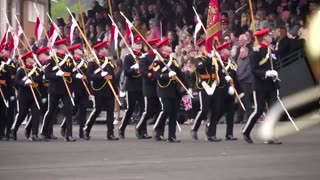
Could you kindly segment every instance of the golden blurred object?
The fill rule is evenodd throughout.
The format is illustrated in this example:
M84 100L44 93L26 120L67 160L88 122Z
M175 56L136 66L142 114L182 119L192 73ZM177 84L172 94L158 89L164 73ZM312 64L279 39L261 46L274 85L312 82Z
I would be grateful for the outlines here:
M309 63L316 78L317 78L318 82L320 82L320 32L319 34L320 26L320 10L319 10L314 14L313 14L309 22L309 23L306 34L306 50L308 58Z

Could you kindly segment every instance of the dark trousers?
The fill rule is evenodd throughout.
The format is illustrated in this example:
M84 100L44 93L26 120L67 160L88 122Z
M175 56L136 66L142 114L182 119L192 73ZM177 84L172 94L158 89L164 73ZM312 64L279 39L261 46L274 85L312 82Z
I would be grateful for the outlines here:
M65 132L66 137L71 136L72 136L72 110L73 106L71 102L70 97L67 95L63 95L49 94L48 97L48 109L44 117L43 123L41 129L41 134L47 136L45 137L49 137L52 134L51 129L53 128L54 120L54 113L59 103L60 98L61 99L63 103L63 109L65 117L66 127L66 134Z
M239 102L238 104L237 111L237 115L236 122L247 122L249 116L252 112L252 91L253 93L252 87L252 83L242 82L240 80L240 84L242 89L245 94L243 98L241 98L241 99L246 110L244 111L241 106Z
M19 93L18 96L18 103L19 111L12 126L11 130L17 132L20 126L27 116L29 112L29 108L31 111L31 116L30 118L32 122L32 133L37 136L38 132L40 117L40 111L38 108L32 95L28 94Z
M126 110L120 126L119 125L119 130L124 131L125 131L126 127L127 126L132 115L134 111L136 103L138 102L140 112L140 116L141 115L144 109L144 102L143 98L142 91L138 91L130 92L132 91L127 91L127 110Z
M194 120L194 123L191 129L194 131L198 131L199 128L201 124L201 121L207 118L208 110L210 104L210 100L212 97L213 96L209 96L205 91L199 91L198 94L200 106L199 110L197 112L196 116Z
M101 112L103 107L106 106L107 115L106 118L107 131L107 135L113 135L114 125L113 126L114 114L114 102L115 104L114 97L112 96L95 96L94 101L94 105L93 103L94 108L85 124L84 130L90 133L91 129L95 122L97 117L98 117Z
M7 107L6 107L4 102L1 96L0 103L0 139L5 135L4 132L7 122Z
M177 115L180 99L176 98L160 98L161 105L162 109L153 128L159 134L161 134L164 129L167 118L169 117L169 125L168 123L169 129L168 134L168 138L176 138L176 127Z
M216 136L216 133L217 125L222 116L226 114L226 136L231 135L233 135L234 116L235 102L235 97L228 94L228 90L229 86L226 86L222 88L217 88L213 96L214 96L212 108L212 112L209 117L210 121L208 128L207 136L212 137L212 136Z
M41 100L40 98L39 101L41 116L40 119L41 121L41 117L43 119L48 107L48 94L44 95L42 94ZM26 131L31 132L33 124L32 123L32 115L28 120L26 126L25 124L25 129ZM50 129L50 134L53 134L53 125ZM54 113L53 118L55 119L56 117L56 113Z
M16 113L17 103L16 97L13 95L9 98L14 97L14 99L13 100L9 99L9 108L7 110L7 116L6 127L6 131L5 133L6 137L9 137L10 131L11 133L11 128L14 122Z
M277 95L276 90L275 88L259 88L254 91L253 90L253 94L254 104L255 108L253 112L250 116L247 122L242 130L242 133L249 136L255 124L263 112L265 108L265 103L267 103L269 107L270 106L274 103L275 103L277 99Z
M145 95L144 100L145 106L144 111L136 127L138 130L138 131L142 132L147 133L147 127L146 123L149 118L158 117L159 114L161 110L161 107L160 102L158 97L146 97Z
M80 134L83 130L85 124L86 118L86 107L88 99L88 96L86 95L82 95L84 96L75 96L74 101L77 106L78 115L77 118L79 125L79 132ZM61 123L60 127L64 129L66 128L66 124L65 120Z

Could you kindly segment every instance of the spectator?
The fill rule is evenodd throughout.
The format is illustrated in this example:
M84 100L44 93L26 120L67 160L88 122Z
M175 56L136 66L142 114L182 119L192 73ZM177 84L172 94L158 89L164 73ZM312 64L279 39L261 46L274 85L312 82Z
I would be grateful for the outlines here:
M97 27L97 29L96 42L100 42L104 39L105 33L104 29L105 29L103 25L101 24L100 23Z
M134 26L143 37L145 37L145 33L146 34L148 30L147 31L146 24L143 22L141 22L141 18L137 15L132 19L134 20L133 23ZM134 35L138 35L139 34L135 31L133 31Z
M145 38L148 40L156 38L161 38L160 35L160 29L156 23L156 20L153 18L149 20L149 22L150 30L145 34Z
M106 24L105 27L104 36L103 41L107 41L111 43L111 44L114 42L110 42L111 34L111 29L109 24Z
M249 49L244 46L240 48L239 59L237 63L237 74L240 86L245 94L243 98L242 99L244 105L247 111L243 111L243 110L240 104L239 103L237 117L235 122L237 123L246 122L246 121L251 113L252 109L252 105L251 100L253 90L252 89L252 78L250 63L249 53Z
M246 47L248 50L249 55L253 50L251 43L250 45L250 41L249 41L247 36L246 35L246 34L243 34L239 36L239 46L237 50L237 52L235 58L236 62L239 58L240 50L241 47Z
M287 29L285 27L281 27L280 29L280 33L276 43L275 51L276 51L277 58L280 59L285 58L288 54L289 56L290 50L290 40L287 35Z
M97 34L95 27L93 24L90 24L89 26L89 30L87 34L87 39L88 39L92 40L93 44L96 44L96 40Z

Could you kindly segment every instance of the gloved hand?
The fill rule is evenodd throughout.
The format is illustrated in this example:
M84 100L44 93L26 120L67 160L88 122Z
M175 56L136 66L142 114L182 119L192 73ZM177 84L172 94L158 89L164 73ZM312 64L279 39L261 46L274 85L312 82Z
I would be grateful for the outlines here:
M268 77L277 77L278 75L277 71L273 70L270 70L266 71L266 72L265 76Z
M27 79L26 79L24 84L27 85L32 84L32 82L29 78Z
M130 67L132 68L130 69L135 69L135 70L139 69L139 65L140 64L136 63Z
M77 79L82 79L83 77L83 75L79 73L77 73L76 76Z
M229 82L233 79L229 76L225 76L225 80L228 82Z
M236 90L232 87L234 86L230 86L228 89L228 94L230 95L234 95L235 91Z
M106 77L104 76L108 75L108 72L104 71L102 71L101 74L102 77Z
M10 101L14 101L15 100L15 96L11 96L10 99Z
M176 72L172 71L169 71L168 75L170 78L174 76L176 76Z
M191 96L193 92L192 88L189 88L188 90L188 94L191 94Z
M42 104L44 104L48 101L47 100L46 98L42 98L41 100Z
M57 70L56 76L58 76L62 77L64 74L64 72L60 70L58 72Z

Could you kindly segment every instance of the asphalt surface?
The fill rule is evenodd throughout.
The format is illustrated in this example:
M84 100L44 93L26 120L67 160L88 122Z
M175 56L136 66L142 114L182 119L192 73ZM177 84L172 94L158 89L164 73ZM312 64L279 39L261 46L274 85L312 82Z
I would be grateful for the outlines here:
M133 126L128 126L126 133L126 139L115 142L105 141L105 125L100 124L93 127L92 134L93 138L89 141L81 140L71 143L64 142L62 138L48 142L31 142L24 137L22 128L18 133L18 141L0 142L0 180L99 180L134 180L139 179L162 180L266 180L320 180L320 126L305 130L297 134L281 139L285 143L281 145L267 145L255 137L255 131L252 136L256 144L246 144L240 134L241 125L235 125L235 136L239 137L238 141L226 141L211 143L204 140L203 126L199 131L200 141L193 141L189 135L190 126L182 126L182 132L177 133L178 138L183 142L175 144L165 142L156 142L152 140L139 140L135 138ZM224 137L225 125L219 125L218 133L219 137ZM74 126L75 138L78 131L78 126ZM55 125L55 134L58 135L59 127Z

